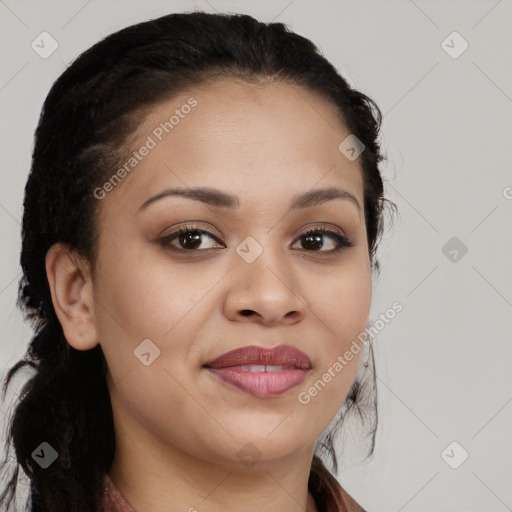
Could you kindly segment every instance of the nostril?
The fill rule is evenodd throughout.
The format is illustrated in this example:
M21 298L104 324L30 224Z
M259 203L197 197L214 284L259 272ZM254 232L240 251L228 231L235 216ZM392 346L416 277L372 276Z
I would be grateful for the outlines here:
M243 316L249 316L253 314L253 311L251 310L242 310L241 313Z

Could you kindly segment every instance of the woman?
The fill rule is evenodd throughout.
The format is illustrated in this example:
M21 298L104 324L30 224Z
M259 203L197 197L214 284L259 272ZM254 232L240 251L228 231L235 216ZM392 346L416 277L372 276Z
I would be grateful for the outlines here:
M265 24L243 15L215 15L196 12L170 15L120 30L86 50L55 82L45 102L38 128L24 206L19 303L37 331L25 358L9 371L5 387L20 368L29 364L35 373L24 389L10 424L10 437L19 464L0 500L7 507L14 492L19 465L31 480L31 511L262 511L363 511L339 484L318 456L326 450L337 470L334 435L351 408L359 410L366 385L375 383L373 353L362 342L371 302L372 270L378 270L376 247L383 228L383 184L378 165L382 158L378 141L381 115L373 100L350 87L312 43L278 23ZM377 414L369 432L373 451Z

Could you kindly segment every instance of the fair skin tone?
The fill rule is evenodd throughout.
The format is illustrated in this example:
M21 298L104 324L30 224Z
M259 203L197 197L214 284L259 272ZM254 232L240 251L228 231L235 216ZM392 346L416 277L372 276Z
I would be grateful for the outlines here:
M250 84L234 79L219 79L206 86L192 88L154 107L139 128L134 148L139 148L156 127L194 96L198 103L100 203L99 256L93 275L84 261L56 244L47 254L46 266L55 309L69 344L81 351L101 345L108 364L108 380L114 416L117 450L109 475L125 499L137 511L259 512L264 511L313 512L317 510L307 486L314 446L343 403L353 381L360 355L356 355L308 404L299 403L298 394L308 390L347 349L365 327L371 304L372 284L363 206L363 184L359 159L350 162L337 147L350 134L333 109L322 97L305 89L283 83ZM217 380L201 365L225 352L248 345L273 346L288 344L306 353L314 366L301 384L277 397L259 398ZM172 187L210 187L239 197L239 208L228 208L174 195L156 201L139 211L146 199ZM306 208L289 209L294 197L310 190L338 187L353 195L360 207L352 200L337 198ZM214 236L203 235L192 251L183 247L178 236L164 247L157 240L189 224ZM303 232L320 226L347 236L355 245L333 253L338 241L329 234L319 235L323 244L308 243ZM146 367L133 352L147 338L160 349L160 356ZM264 250L252 263L247 263L235 250L250 235ZM236 453L248 443L254 444L262 458L249 467Z

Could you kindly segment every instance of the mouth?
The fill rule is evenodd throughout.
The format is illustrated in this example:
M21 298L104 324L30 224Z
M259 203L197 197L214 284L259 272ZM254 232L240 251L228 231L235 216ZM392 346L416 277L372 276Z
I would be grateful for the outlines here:
M266 349L262 347L254 346L245 347L228 352L202 366L222 382L252 395L264 398L280 395L302 383L312 368L311 362L307 355L297 349L288 345L281 345L272 349Z

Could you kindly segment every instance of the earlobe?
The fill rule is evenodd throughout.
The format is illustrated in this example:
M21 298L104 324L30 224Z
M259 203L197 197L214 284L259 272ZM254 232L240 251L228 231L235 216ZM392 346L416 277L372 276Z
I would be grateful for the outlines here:
M57 242L47 252L45 262L47 276L50 288L53 305L57 316L60 322L66 339L71 346L78 350L89 350L98 344L99 338L95 321L93 292L89 266L82 257L63 244Z

